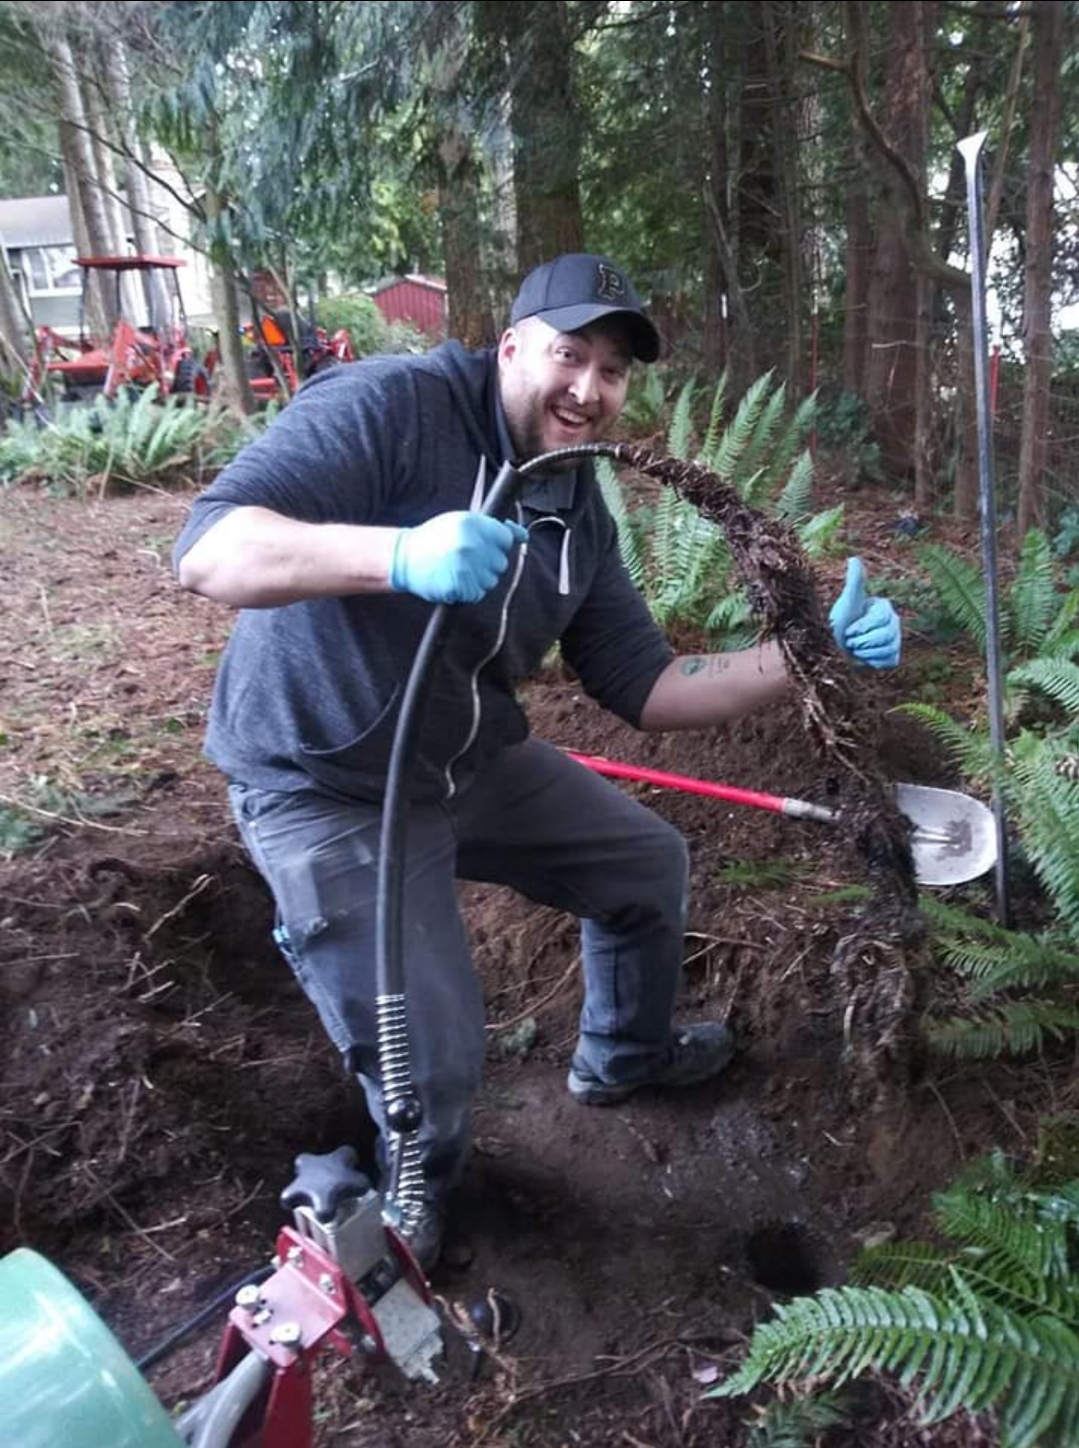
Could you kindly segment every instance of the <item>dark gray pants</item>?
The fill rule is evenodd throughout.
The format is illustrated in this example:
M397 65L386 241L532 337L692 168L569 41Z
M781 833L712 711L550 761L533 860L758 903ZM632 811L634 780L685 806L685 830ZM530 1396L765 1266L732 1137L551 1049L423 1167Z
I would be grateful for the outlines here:
M481 1077L485 1046L484 1004L459 909L456 878L510 886L532 900L580 917L585 994L576 1059L605 1082L630 1081L644 1076L668 1043L683 954L688 868L686 845L678 831L616 787L546 743L531 740L506 749L462 799L410 808L403 878L403 951L412 1076L425 1113L419 1139L429 1189L437 1195L455 1182L470 1144L470 1107ZM245 844L273 894L280 922L287 932L290 964L332 1039L359 1073L375 1123L383 1127L375 1013L375 920L381 807L343 803L315 794L266 793L234 784L229 795Z

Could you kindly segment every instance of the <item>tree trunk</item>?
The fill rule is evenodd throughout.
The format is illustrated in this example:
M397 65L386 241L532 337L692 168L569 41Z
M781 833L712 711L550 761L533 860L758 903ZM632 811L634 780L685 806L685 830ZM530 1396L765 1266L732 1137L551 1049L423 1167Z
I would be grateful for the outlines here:
M481 223L480 170L472 140L475 128L469 106L463 98L462 72L470 41L463 8L457 8L445 30L434 29L425 40L432 100L431 110L439 131L428 156L438 178L439 214L447 295L447 328L450 335L469 348L492 345L498 336L485 276L485 259L489 254ZM502 48L508 45L512 28L520 21L502 12L508 8L516 18L518 8L489 6L483 17ZM516 276L508 280L516 291Z
M129 251L127 229L113 157L110 119L106 112L100 80L87 59L87 68L79 78L94 165L94 175L99 187L109 234L109 253L125 256ZM150 321L137 276L130 272L118 274L122 313L134 326Z
M705 63L711 83L704 89L704 123L706 141L702 179L702 246L704 273L704 304L702 360L706 376L718 377L729 363L730 345L728 314L729 279L727 273L727 248L720 243L725 240L724 221L728 172L726 134L727 124L724 56L725 29L722 23L722 5L712 0L705 0L705 7L714 17L707 31Z
M706 274L710 280L706 312L705 360L717 372L727 372L729 396L740 397L756 373L754 333L739 275L738 240L738 187L731 185L731 166L737 163L739 126L728 105L729 83L728 17L724 3L712 3L705 64L710 79L706 114L707 136L706 173L702 187Z
M865 396L873 421L873 428L886 472L895 480L907 480L914 469L912 446L916 417L915 384L917 361L915 350L917 278L899 233L883 216L878 229L876 250L869 282L867 321L867 357Z
M913 442L920 428L916 413L919 394L914 352L918 294L909 270L913 268L954 295L957 316L970 320L970 277L939 254L930 235L924 171L926 121L928 100L928 59L923 38L932 34L935 0L910 5L894 0L888 11L892 26L887 94L888 123L884 128L874 115L868 98L870 5L864 0L848 0L845 11L851 60L842 66L852 85L860 126L880 176L881 198L878 227L883 236L876 255L888 264L878 271L876 291L871 287L868 326L871 355L865 395L874 412L882 453L894 472L913 470ZM961 322L959 335L960 377L958 385L973 396L968 330ZM957 516L965 519L968 500L957 475L956 500ZM905 315L895 313L896 294L903 291ZM898 374L899 350L907 353L902 374ZM960 450L968 440L968 429L960 429ZM905 414L898 428L897 414Z
M49 60L60 100L61 142L69 185L74 180L85 236L85 251L99 255L109 253L110 230L102 192L96 172L86 115L71 48L66 38L56 33L42 36L43 49ZM110 334L118 318L117 300L111 288L101 287L98 299L104 315L105 329ZM72 191L68 189L73 213L76 209Z
M959 108L954 118L954 133L959 140L975 131L978 106L985 89L985 74L991 39L990 29L991 17L985 4L979 6L979 21L975 34L975 43L965 77ZM948 180L941 205L937 237L937 252L947 258L955 246L961 217L965 222L966 212L964 160L958 149L954 149L950 159Z
M801 396L805 388L804 314L805 310L798 169L799 143L797 114L793 98L797 93L793 60L793 39L797 22L794 6L777 0L766 0L762 7L762 20L768 69L774 161L776 209L779 217L779 240L785 293L783 307L788 320L787 343L787 377L794 396Z
M144 168L140 142L135 128L126 50L118 37L116 43L105 49L104 60L105 82L115 117L125 158L125 186L137 251L155 256L161 252L160 234L151 200L149 181ZM170 305L164 281L159 272L150 271L143 275L147 308L153 326L161 326L169 317Z
M935 289L932 280L922 272L917 276L916 359L916 424L914 454L914 500L916 510L924 514L930 513L936 502L935 474L932 439L932 300Z
M953 493L952 507L957 520L966 523L976 521L978 513L977 434L976 391L972 345L972 300L969 286L951 289L955 307L956 367L952 421L955 433ZM976 32L976 43L964 83L960 108L955 121L955 134L962 139L974 130L977 109L985 88L985 64L990 39L989 28L992 18L987 7L982 7ZM936 241L936 254L948 258L954 249L961 216L966 217L965 164L957 148L952 155ZM943 325L943 314L938 302L940 287L935 286L931 298L931 323ZM916 496L918 506L924 509L931 505Z
M126 226L120 203L116 174L111 151L107 143L107 123L94 76L82 75L79 81L93 164L93 175L100 188L103 215L108 233L108 252L115 254L126 252Z
M957 385L954 412L956 439L952 510L957 521L968 524L976 522L980 512L975 361L973 351L973 300L969 286L952 289L956 318ZM1003 173L1000 162L1007 153L1022 65L1027 23L1026 16L1020 18L1017 50L1003 110L1004 115L996 173L985 220L985 232L991 247ZM989 43L989 27L994 13L987 6L981 17L973 58L964 88L963 101L956 127L958 137L970 135L984 87L982 60ZM953 157L937 241L937 254L947 257L953 248L960 213L965 209L965 165L958 151Z
M843 387L847 391L864 397L868 352L867 319L870 265L873 252L872 227L868 193L864 170L860 162L857 169L849 179L846 204Z
M29 368L31 349L24 315L7 262L6 251L2 236L0 236L0 369L6 375L18 378L20 386Z
M794 9L788 42L790 53L787 65L793 96L791 110L797 141L797 162L794 173L799 190L808 189L808 200L801 196L798 206L800 217L798 242L802 275L807 283L808 346L805 367L805 391L818 393L821 386L820 354L821 350L820 319L824 297L823 274L823 245L825 230L818 199L827 180L825 158L817 139L822 134L825 112L822 97L794 80L800 73L799 60L802 46L817 46L821 28L822 6L810 2ZM818 434L813 430L810 441L815 455Z
M1012 70L1002 112L999 138L986 213L986 237L991 238L995 231L1003 194L1009 159L1009 150L1021 83L1025 54L1030 28L1030 13L1026 12L1019 16L1018 34ZM1057 9L1062 8L1053 0Z
M1060 125L1061 99L1061 68L1066 27L1066 6L1054 3L1034 6L1032 23L1034 100L1031 117L1027 177L1026 245L1024 304L1025 367L1019 477L1018 529L1020 540L1030 528L1044 526L1046 515L1046 467L1048 455L1049 389L1052 367L1051 308L1054 210L1053 206L1054 174Z
M459 131L454 134L444 134L439 145L441 176L439 207L448 301L448 333L467 347L491 346L497 339L498 331L484 287L479 263L482 255L478 170L469 137Z
M573 46L569 33L565 0L551 0L541 5L505 7L504 25L512 56L510 71L511 124L514 141L514 186L517 222L517 263L521 275L557 254L582 250L584 244L579 179L581 123L572 76Z
M212 260L211 289L214 314L218 323L218 347L220 362L214 378L214 392L223 405L248 416L255 411L255 402L247 372L242 336L235 275L228 259L214 256ZM222 199L211 184L205 186L205 203L206 217L211 226L221 216L223 208Z
M917 352L918 280L894 196L895 179L890 172L883 172L876 251L870 279L867 322L868 352L865 393L885 469L893 478L908 479L914 474L914 443L917 430ZM884 129L915 183L924 190L924 177L928 100L925 5L893 0L889 7L889 38L884 108Z
M77 255L83 257L93 255L95 248L88 231L82 204L82 189L79 183L70 123L61 119L58 126L62 166L71 221L72 235ZM100 274L90 271L84 273L80 320L80 331L89 337L104 340L110 333L109 312L105 304L105 291Z

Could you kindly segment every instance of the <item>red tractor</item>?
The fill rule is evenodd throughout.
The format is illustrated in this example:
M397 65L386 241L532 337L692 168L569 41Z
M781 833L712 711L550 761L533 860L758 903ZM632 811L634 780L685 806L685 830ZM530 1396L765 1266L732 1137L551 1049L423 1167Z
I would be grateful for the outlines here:
M247 353L248 379L256 399L264 402L281 396L283 386L285 399L294 394L303 381L326 368L355 359L350 333L344 327L330 336L325 329L314 325L302 316L297 317L298 327L294 326L292 311L284 308L261 316L257 323L244 326L244 333L249 346Z
M29 385L39 397L43 379L57 382L66 401L100 395L112 398L123 388L141 389L156 383L161 398L178 393L204 400L210 395L210 372L197 360L189 341L187 320L177 273L187 262L175 257L134 254L128 255L76 258L76 264L83 269L83 292L80 308L80 334L77 341L68 340L46 325L37 331L35 369ZM87 293L90 275L107 273L115 279L117 323L109 340L92 339L86 331ZM148 322L137 326L124 315L122 278L129 273L140 273ZM150 285L150 273L157 273L164 282L163 288ZM160 296L165 298L163 316Z

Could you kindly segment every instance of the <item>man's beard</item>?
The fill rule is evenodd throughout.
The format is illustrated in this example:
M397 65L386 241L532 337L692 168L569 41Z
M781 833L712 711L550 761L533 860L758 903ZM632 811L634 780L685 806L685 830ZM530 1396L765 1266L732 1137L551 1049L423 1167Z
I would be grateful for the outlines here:
M547 415L544 408L530 411L528 423L521 440L522 444L517 461L524 463L547 453L573 449L573 443L557 444L553 449L543 442L543 421ZM578 454L559 459L554 459L542 469L545 474L560 474L576 472L582 457ZM577 446L589 446L599 439L597 433Z

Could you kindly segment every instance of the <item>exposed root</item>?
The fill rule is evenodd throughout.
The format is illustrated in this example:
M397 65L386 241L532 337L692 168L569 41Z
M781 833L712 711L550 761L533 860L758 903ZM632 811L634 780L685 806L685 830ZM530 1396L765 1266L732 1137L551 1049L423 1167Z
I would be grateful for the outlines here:
M808 559L795 534L782 522L748 506L727 482L703 467L625 443L618 448L619 459L645 475L663 482L723 529L764 639L777 642L795 687L805 729L838 781L838 807L843 835L854 853L856 868L870 881L871 899L836 952L837 997L850 1007L846 1045L855 1096L879 1098L884 1082L906 1077L913 1034L910 1027L925 929L919 909L909 824L897 807L892 786L874 766L877 716L843 654L835 644Z

